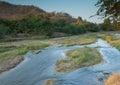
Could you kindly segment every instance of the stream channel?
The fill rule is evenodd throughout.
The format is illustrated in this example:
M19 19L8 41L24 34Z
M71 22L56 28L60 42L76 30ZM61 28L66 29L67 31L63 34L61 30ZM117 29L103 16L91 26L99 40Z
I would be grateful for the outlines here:
M30 52L29 52L25 55L26 57L24 61L23 61L18 65L14 68L2 74L0 74L0 85L43 85L44 81L50 79L55 79L57 80L55 84L53 85L103 85L104 81L107 79L109 75L120 72L120 51L119 51L115 48L111 46L105 41L101 39L98 39L95 43L87 45L78 45L66 47L50 47L43 50L39 53L34 55ZM87 46L92 48L97 47L102 56L103 56L104 62L101 63L96 65L87 67L79 68L70 72L64 73L55 73L55 65L57 60L60 59L65 58L65 51L83 47L86 46ZM100 81L99 80L100 78L104 80ZM106 73L106 74L103 73L107 72Z

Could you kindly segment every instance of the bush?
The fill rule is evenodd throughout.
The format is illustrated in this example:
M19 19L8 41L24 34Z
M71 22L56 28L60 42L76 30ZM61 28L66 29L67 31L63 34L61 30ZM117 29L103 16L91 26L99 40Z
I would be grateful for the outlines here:
M71 34L75 34L76 32L76 30L75 30L73 25L69 25L69 24L65 26L63 30L64 33Z
M76 35L78 34L82 34L86 32L86 28L83 26L79 26L68 24L66 26L65 25L63 30L62 28L62 32L69 34Z
M8 34L8 30L9 28L8 27L1 24L0 25L0 38L1 38Z
M54 26L52 22L50 22L50 20L44 17L40 16L31 16L33 17L27 16L29 17L26 17L20 20L9 20L11 21L7 20L2 20L1 18L0 23L1 23L5 26L9 27L11 29L8 29L9 34L11 34L15 35L19 33L32 34L39 34L43 35L50 36L53 34L54 30Z
M100 24L99 26L100 30L105 31L114 31L115 28L113 26L109 24Z
M81 34L86 33L86 29L84 25L80 25L82 26L76 26L77 34Z
M86 30L92 32L96 32L100 31L99 27L95 24L93 23L86 23L85 26Z
M98 25L93 23L87 22L82 25L76 25L69 23L66 21L62 19L60 19L56 21L53 22L51 21L47 18L42 16L30 15L20 20L6 20L0 19L0 24L1 22L0 29L0 37L1 37L7 34L17 35L18 33L23 34L21 33L26 34L36 34L34 35L38 34L46 36L50 36L50 37L52 36L54 32L59 32L59 33L61 32L66 34L75 35L82 34L88 32L97 32L101 30L104 31L113 31L114 29L115 28L111 25L107 24L102 24Z

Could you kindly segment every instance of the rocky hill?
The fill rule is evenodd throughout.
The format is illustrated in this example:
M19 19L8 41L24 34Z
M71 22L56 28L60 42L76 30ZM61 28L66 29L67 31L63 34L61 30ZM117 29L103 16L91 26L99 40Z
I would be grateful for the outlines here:
M17 19L15 18L19 19L17 18L22 18L28 15L29 14L40 14L47 13L45 11L41 9L34 6L24 5L15 5L2 1L0 1L0 18L7 19Z
M51 21L55 21L61 19L63 19L69 22L73 22L77 19L71 17L69 14L60 12L57 13L53 12L49 13L37 7L30 5L15 5L7 2L1 1L0 2L0 18L5 19L19 19L23 18L28 15L31 14L37 15L41 15L45 17L48 17Z

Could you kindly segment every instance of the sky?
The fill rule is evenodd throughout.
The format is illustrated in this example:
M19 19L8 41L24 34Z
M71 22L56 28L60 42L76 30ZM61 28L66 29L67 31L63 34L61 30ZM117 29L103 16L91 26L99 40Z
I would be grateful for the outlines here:
M104 21L98 17L100 16L98 16L90 18L90 16L95 15L98 9L95 5L97 1L98 0L0 0L1 1L6 1L14 4L21 5L33 5L38 7L48 12L54 12L52 11L60 12L64 12L68 13L73 17L78 18L76 17L80 16L84 19L83 20L91 21L89 22L100 23Z

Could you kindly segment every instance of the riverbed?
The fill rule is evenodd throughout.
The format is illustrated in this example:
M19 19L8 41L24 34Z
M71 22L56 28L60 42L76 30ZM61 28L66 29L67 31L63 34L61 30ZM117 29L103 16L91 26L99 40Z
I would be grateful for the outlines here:
M108 76L114 73L120 72L120 52L115 48L109 45L106 41L99 39L98 39L96 43L91 44L87 45L78 45L66 47L50 47L43 50L39 53L35 55L31 54L33 53L29 51L25 56L26 56L26 59L17 66L9 71L2 74L0 74L0 85L43 85L44 81L50 79L55 79L57 80L54 85L103 85L105 80L109 77ZM92 66L87 67L79 68L70 72L64 73L56 73L55 70L55 65L57 60L63 58L65 58L65 51L83 47L86 46L94 48L92 47L97 47L99 52L100 52L103 57L104 61L102 63Z

